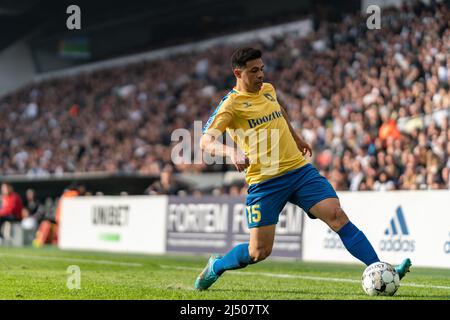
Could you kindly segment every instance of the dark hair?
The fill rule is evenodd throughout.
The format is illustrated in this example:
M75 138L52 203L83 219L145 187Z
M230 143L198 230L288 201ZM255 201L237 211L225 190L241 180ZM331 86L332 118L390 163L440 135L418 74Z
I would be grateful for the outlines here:
M232 55L231 60L232 69L239 68L243 68L246 66L246 62L252 60L257 59L262 57L262 53L259 49L255 49L250 47L243 47L245 48L240 48L234 51Z

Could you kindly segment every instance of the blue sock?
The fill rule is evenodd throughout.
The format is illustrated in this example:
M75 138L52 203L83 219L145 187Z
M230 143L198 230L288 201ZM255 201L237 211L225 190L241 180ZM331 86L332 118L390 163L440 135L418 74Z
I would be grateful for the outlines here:
M341 239L346 249L355 257L366 264L367 266L373 263L380 261L374 249L362 231L359 230L351 221L346 224L337 232Z
M249 243L244 243L236 246L232 249L224 256L220 259L215 262L213 266L214 271L217 275L221 275L225 270L231 270L243 268L250 264L254 263L249 254L249 248L248 250Z

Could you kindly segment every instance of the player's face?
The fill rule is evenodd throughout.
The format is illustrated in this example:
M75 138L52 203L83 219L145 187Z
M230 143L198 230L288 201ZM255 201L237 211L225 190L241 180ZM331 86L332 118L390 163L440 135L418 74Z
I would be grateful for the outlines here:
M247 61L245 69L240 70L239 74L242 81L247 90L251 92L258 92L261 88L263 83L264 77L264 70L263 72L264 65L262 59L258 58L253 60Z

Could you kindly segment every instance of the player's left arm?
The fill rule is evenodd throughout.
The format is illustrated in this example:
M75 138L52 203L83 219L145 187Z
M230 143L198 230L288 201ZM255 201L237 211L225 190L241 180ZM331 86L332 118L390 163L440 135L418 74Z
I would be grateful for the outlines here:
M298 147L298 148L303 155L303 156L307 154L309 151L310 156L312 156L312 149L310 145L299 135L295 131L291 124L290 123L289 118L287 112L284 107L280 104L280 107L283 115L287 123L291 133Z

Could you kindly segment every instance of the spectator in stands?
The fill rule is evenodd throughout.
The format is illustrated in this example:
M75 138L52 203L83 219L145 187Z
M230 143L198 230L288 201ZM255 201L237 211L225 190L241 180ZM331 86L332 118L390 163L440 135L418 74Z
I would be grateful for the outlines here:
M393 190L395 189L395 185L393 181L392 180L388 180L387 174L385 172L381 172L379 176L379 179L375 181L373 188L373 190L378 191L386 191Z
M381 140L385 140L389 138L390 137L394 139L399 139L401 135L400 136L400 132L397 127L395 120L391 119L389 121L381 125L380 129L379 130L379 137Z
M174 170L172 165L167 164L163 169L160 174L160 179L151 184L146 190L146 194L153 195L177 195L182 188L175 179L173 173Z
M21 198L14 190L12 185L8 183L2 183L1 186L2 200L2 204L0 210L0 231L2 230L2 226L6 221L13 222L17 222L21 221L22 217L22 213L23 205ZM0 235L1 238L1 232Z
M22 218L32 218L37 219L35 220L39 222L42 219L45 214L44 208L39 199L37 199L35 190L33 189L27 189L25 195L24 206L22 212Z

